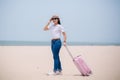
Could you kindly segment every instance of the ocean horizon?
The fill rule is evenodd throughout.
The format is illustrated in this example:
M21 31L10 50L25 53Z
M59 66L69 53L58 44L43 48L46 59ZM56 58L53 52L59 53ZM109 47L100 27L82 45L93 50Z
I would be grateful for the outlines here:
M48 46L52 43L49 41L50 42L47 41L0 41L0 46ZM68 45L72 46L76 46L83 45L81 46L88 45L96 45L94 46L99 45L104 45L102 46L109 45L107 46L111 45L120 46L120 43L110 42L102 42L104 43L100 42L67 42Z

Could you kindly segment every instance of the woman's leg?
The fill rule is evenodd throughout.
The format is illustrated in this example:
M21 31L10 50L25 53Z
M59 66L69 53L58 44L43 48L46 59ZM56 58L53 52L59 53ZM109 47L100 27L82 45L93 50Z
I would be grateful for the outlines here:
M60 58L59 57L59 53L61 46L61 41L59 40L53 40L52 43L52 47L51 45L53 55L54 63L54 72L59 71L61 71L62 70L61 65Z

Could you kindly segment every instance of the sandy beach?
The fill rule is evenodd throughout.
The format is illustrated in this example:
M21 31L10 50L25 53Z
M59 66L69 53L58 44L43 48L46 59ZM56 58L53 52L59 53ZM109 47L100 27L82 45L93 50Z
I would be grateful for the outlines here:
M53 67L53 62L52 55L51 51L50 46L0 46L0 80L120 80L120 46L68 46L68 47L73 54L73 56L82 55L86 62L92 70L93 72L92 76L86 77L81 76L75 65L74 65L72 60L63 46L61 49L60 55L62 64L63 71L63 75L55 76L46 76L47 72L52 71Z

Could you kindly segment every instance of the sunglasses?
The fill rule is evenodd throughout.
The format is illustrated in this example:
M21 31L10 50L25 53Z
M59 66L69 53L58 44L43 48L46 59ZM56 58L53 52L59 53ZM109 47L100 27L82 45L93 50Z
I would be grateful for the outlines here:
M52 20L55 20L60 18L52 18Z

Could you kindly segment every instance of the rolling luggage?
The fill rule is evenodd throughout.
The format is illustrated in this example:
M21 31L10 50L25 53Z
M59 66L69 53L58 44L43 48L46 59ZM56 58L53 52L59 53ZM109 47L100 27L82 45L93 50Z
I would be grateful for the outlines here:
M76 57L73 57L67 46L65 46L66 49L69 54L73 60L74 63L78 69L82 76L89 76L91 73L92 75L92 73L91 69L90 69L82 58L81 55Z

